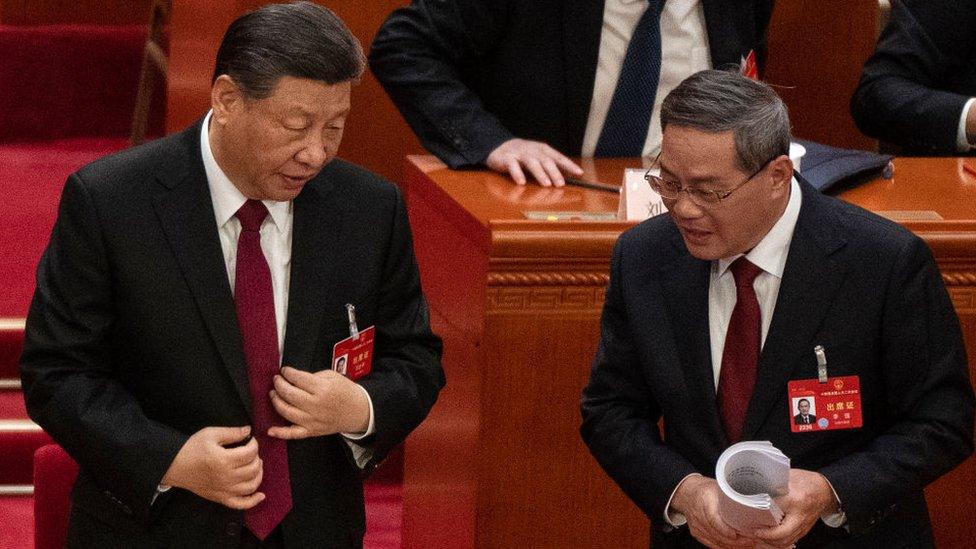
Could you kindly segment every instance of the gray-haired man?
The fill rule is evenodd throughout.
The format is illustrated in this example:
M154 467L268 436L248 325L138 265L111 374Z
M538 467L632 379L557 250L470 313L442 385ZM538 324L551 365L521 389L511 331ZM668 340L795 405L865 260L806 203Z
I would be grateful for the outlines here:
M973 398L958 321L929 250L921 240L891 222L817 192L794 173L788 156L789 122L784 104L768 86L729 72L704 71L691 76L668 95L662 107L663 140L659 176L647 176L670 210L624 233L614 251L602 323L601 340L582 402L582 436L601 465L653 522L653 547L752 547L757 546L930 547L932 539L922 488L972 453ZM785 515L779 526L736 532L718 516L718 486L712 478L718 456L729 444L744 440L769 440L791 457L790 493L778 501ZM820 391L846 390L844 408L859 412L860 424L842 415L794 433L791 394L797 387ZM817 345L827 361L829 384L818 384Z

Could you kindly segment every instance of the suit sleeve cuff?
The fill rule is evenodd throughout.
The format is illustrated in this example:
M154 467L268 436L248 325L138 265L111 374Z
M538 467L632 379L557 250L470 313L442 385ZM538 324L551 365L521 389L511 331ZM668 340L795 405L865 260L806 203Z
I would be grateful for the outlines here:
M362 390L366 397L369 408L369 416L368 425L366 431L361 433L342 433L344 442L349 446L356 464L360 469L364 469L373 456L373 452L371 448L357 443L375 433L375 418L374 409L371 397L363 386L356 384Z
M967 152L974 148L974 144L969 142L967 138L966 124L969 112L976 100L976 98L970 98L964 105L961 113L957 130L957 140L956 138L957 150L960 152Z
M838 504L837 511L830 514L821 516L821 521L827 526L833 528L839 528L845 525L847 521L846 513L842 510L841 501L835 489L828 479L824 477L833 494L834 497Z
M361 440L371 435L375 432L374 409L370 395L363 386L357 384L357 387L362 391L366 398L369 407L368 416L368 425L366 431L359 433L342 433L342 436L351 441L356 441Z
M701 477L702 475L698 473L691 473L682 478L675 487L670 496L664 508L664 522L674 528L677 528L685 525L687 521L686 517L681 513L671 510L671 502L679 487L689 478L696 476Z

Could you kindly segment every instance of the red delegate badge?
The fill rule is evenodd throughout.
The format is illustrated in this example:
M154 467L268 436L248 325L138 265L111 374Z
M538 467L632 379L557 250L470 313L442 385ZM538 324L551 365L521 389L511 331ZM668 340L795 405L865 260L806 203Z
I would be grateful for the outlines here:
M788 383L788 390L791 432L798 433L862 427L862 412L858 376L830 377L822 384L819 379L793 380Z
M332 361L332 369L354 381L370 373L371 369L375 335L375 327L371 326L358 333L358 338L350 337L336 343L333 348Z

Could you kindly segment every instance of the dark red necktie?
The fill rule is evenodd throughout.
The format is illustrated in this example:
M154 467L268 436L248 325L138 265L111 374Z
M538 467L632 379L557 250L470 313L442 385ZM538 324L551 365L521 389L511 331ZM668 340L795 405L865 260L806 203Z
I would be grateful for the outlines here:
M256 437L259 447L259 455L263 462L263 477L259 490L267 496L261 503L246 512L246 526L261 540L265 539L291 509L292 503L286 441L267 436L267 431L271 426L284 424L272 406L269 393L273 387L273 378L279 369L279 351L274 299L270 270L260 244L260 226L269 213L261 201L249 200L235 213L242 226L237 248L235 291L236 312L242 336L251 396L253 421L252 435Z
M718 403L722 423L730 443L737 443L741 437L747 409L755 384L761 345L761 316L758 300L753 285L755 278L764 271L742 256L729 267L735 279L737 297L726 336L720 371L718 393Z

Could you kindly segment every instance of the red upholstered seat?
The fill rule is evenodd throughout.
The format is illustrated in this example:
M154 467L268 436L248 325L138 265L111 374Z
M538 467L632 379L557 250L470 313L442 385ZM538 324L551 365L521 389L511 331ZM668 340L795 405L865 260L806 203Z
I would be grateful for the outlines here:
M145 25L100 26L90 25L12 26L0 25L0 117L0 141L50 140L71 137L111 137L128 136L136 97L146 34Z
M24 428L18 429L7 429L9 420L0 420L0 485L30 485L32 481L32 460L36 450L53 442L49 435L33 426L33 429Z
M34 456L34 533L35 549L59 549L64 547L69 511L69 495L78 471L78 466L60 446L48 445L38 449Z

